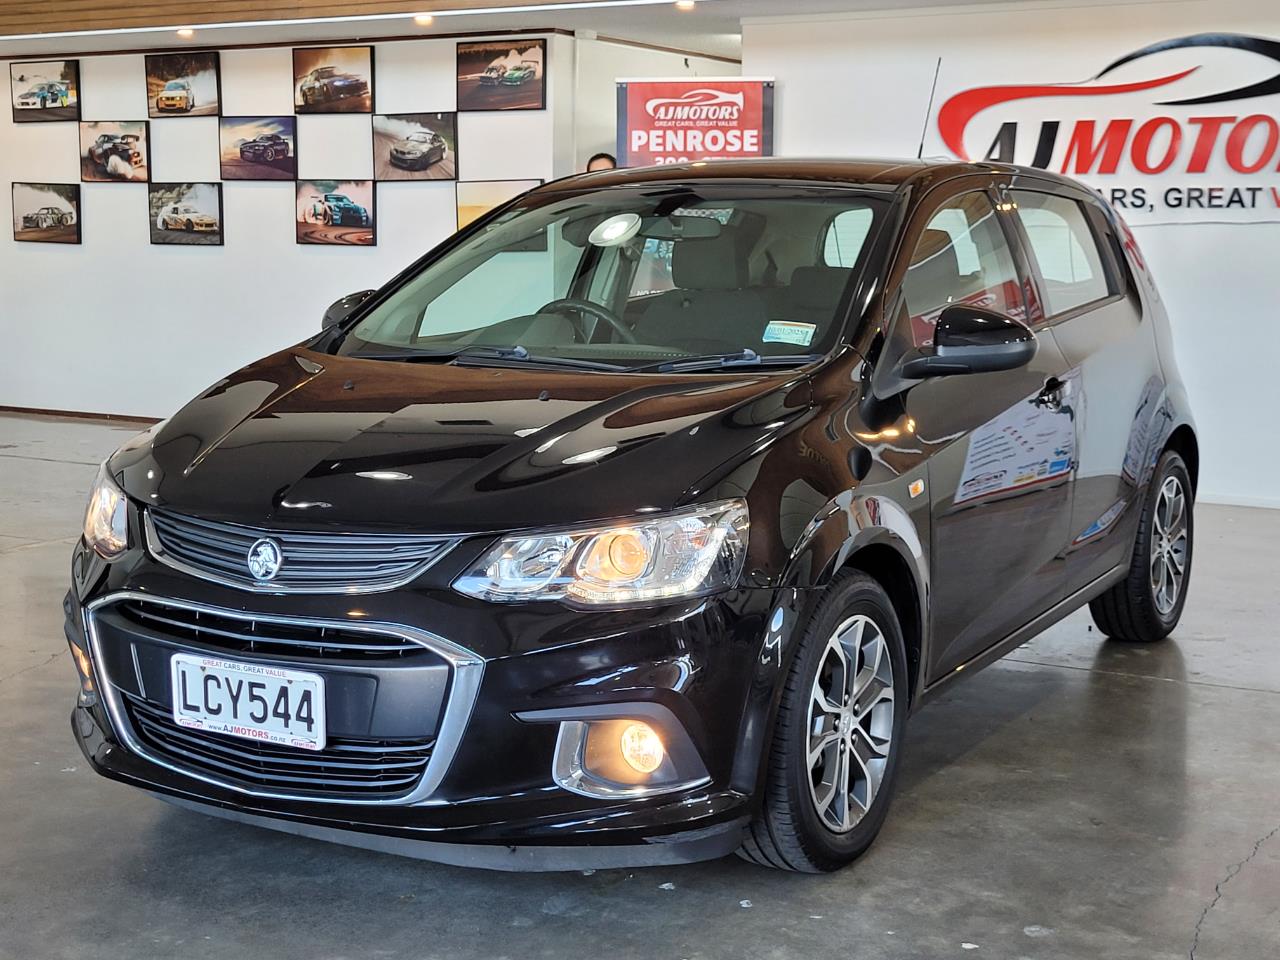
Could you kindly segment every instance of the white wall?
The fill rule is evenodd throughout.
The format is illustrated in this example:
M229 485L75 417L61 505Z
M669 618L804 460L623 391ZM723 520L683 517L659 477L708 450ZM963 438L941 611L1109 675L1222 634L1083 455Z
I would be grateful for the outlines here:
M798 18L772 18L744 23L744 74L776 76L776 148L779 155L915 156L928 120L925 156L944 154L934 121L938 105L951 93L986 84L1078 82L1089 79L1115 58L1156 41L1201 32L1236 32L1280 39L1280 10L1273 0L1186 0L1129 4L1055 1ZM1272 437L1274 361L1280 353L1278 258L1280 254L1280 222L1233 223L1159 223L1159 214L1125 212L1165 296L1171 316L1179 363L1191 397L1202 453L1201 490L1202 499L1280 507L1280 449ZM1276 98L1201 108L1209 114L1275 112ZM927 108L936 68L940 79L932 115ZM1278 183L1273 174L1254 178L1265 189ZM1276 64L1263 60L1261 75L1274 75ZM1217 183L1213 168L1200 183ZM1094 177L1090 185L1106 188L1105 178ZM1052 106L1041 109L1041 117L1054 117ZM1161 97L1144 94L1147 106Z
M579 167L596 152L616 153L616 81L621 78L648 77L739 76L741 72L740 64L628 45L580 35L576 38L577 62L576 104L573 119L575 144Z
M150 246L146 185L115 183L82 184L82 246L14 242L10 228L10 182L79 182L78 132L76 123L13 123L6 108L0 113L0 311L4 347L0 354L0 405L163 418L209 384L243 364L313 334L325 306L344 293L380 284L455 230L455 190L452 181L378 183L376 248L300 246L294 242L294 183L229 181L223 185L224 247ZM549 34L547 110L459 114L458 173L461 180L550 179L576 172L590 153L613 147L614 76L667 76L735 72L730 64L617 43ZM456 104L454 39L375 42L376 113L454 111ZM292 48L283 46L221 52L223 115L292 114ZM372 174L370 119L367 115L311 115L298 117L299 176L303 178L369 178ZM153 181L218 181L218 118L164 118L151 121ZM143 55L81 57L82 118L91 121L147 118Z
M341 294L380 284L456 229L453 182L378 183L376 248L300 246L294 242L294 183L228 181L223 185L224 247L151 246L145 184L83 183L81 246L14 242L12 238L9 182L76 182L80 179L76 123L13 123L7 107L0 111L0 309L4 345L0 352L0 405L164 417L200 390L245 363L316 332L324 308ZM547 110L459 114L459 175L463 180L551 178L573 171L574 40L561 35L550 35ZM375 43L376 112L436 112L456 108L454 39ZM292 114L292 58L286 46L222 52L222 103L224 115ZM366 115L299 116L299 176L369 178L372 173L370 118ZM153 181L215 181L219 179L217 118L164 118L151 121ZM148 114L141 54L81 57L82 117L87 120L145 119Z

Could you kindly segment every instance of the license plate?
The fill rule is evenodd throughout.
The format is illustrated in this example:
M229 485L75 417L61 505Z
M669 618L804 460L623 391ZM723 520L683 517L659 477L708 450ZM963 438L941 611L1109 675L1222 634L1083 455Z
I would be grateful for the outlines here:
M174 721L180 726L313 751L323 750L326 741L324 678L313 673L252 663L179 653L172 656L171 668Z

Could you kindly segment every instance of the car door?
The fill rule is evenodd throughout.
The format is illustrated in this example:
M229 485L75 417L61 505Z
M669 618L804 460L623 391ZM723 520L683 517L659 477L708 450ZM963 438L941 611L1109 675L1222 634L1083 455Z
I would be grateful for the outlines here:
M973 658L1063 599L1065 584L1065 548L1069 539L1073 429L1064 407L1068 363L1050 336L1040 336L1037 354L1027 366L1007 371L931 378L915 384L904 393L906 423L927 460L931 515L930 645L926 679L934 680ZM950 304L965 303L998 311L1043 329L1038 297L1007 219L990 192L1000 181L968 177L925 198L906 230L902 250L906 260L891 274L902 278L894 307L893 342L929 346L938 315Z
M1140 514L1143 470L1152 455L1150 445L1158 435L1163 385L1150 324L1144 324L1142 299L1126 265L1114 215L1109 215L1093 195L1082 189L1022 176L1009 193L1048 316L1048 325L1080 384L1074 403L1078 463L1067 568L1067 592L1078 591L1119 565L1126 564Z

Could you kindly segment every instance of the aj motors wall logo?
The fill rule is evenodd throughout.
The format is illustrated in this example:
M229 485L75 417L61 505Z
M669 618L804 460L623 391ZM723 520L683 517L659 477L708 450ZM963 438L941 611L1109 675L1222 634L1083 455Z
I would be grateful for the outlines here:
M688 91L679 97L660 97L648 99L645 103L645 111L656 121L692 121L707 120L736 122L741 115L744 104L744 96L742 92L731 93L726 91L708 88L701 88Z
M1080 177L1101 190L1117 206L1131 210L1188 214L1227 210L1248 220L1280 217L1280 125L1276 118L1280 92L1280 41L1233 34L1194 34L1160 42L1123 55L1086 82L977 87L952 95L939 109L936 127L945 147L957 157L1023 163Z

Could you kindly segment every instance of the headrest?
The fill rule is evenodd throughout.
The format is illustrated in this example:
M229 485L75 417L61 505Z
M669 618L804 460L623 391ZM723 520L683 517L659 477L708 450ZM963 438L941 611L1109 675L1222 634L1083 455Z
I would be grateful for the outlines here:
M838 302L850 273L846 268L825 266L800 266L793 269L790 281L791 301L799 307L809 309L834 309Z
M959 290L961 274L955 249L950 236L946 231L935 229L925 229L914 255L914 260L909 269L910 287L920 297L936 299L936 303L923 304L919 306L932 307L944 302Z
M747 266L745 258L739 256L735 233L725 228L716 238L686 239L675 241L672 256L672 277L676 287L687 290L735 290L744 287L747 281Z

